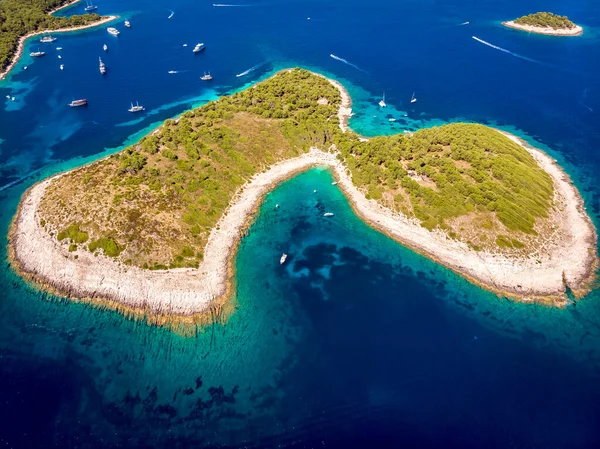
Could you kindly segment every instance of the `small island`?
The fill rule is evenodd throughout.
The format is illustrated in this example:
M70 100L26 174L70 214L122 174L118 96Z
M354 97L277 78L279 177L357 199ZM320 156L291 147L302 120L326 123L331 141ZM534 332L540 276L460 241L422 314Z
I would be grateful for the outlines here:
M502 22L503 26L523 31L547 35L560 36L577 36L583 34L583 28L574 23L565 16L561 16L550 12L538 12L518 18L512 21Z
M76 3L81 0L35 0L31 1L13 0L1 0L0 5L0 80L4 78L17 62L22 53L26 39L34 36L52 32L74 31L106 23L117 18L114 16L103 17L97 14L74 15L70 17L58 17L51 15L55 12Z
M352 100L341 84L305 70L285 70L254 86L182 114L119 153L40 182L25 192L9 233L9 256L14 270L55 293L144 317L156 323L198 323L219 315L230 303L234 282L234 260L238 245L264 195L294 174L319 165L330 168L358 216L383 233L491 291L520 300L560 306L567 302L567 290L579 298L589 291L597 263L596 232L578 192L562 169L546 154L511 135L479 124L456 123L400 135L363 138L348 128Z

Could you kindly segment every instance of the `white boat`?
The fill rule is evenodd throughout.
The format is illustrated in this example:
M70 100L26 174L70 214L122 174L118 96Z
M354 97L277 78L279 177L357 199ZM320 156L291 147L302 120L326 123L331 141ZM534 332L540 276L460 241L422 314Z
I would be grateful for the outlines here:
M105 43L103 46L103 50L106 52L108 51L108 47Z
M49 43L53 42L57 40L57 38L53 37L50 35L46 36L43 36L40 40L41 43Z
M205 44L203 43L199 43L194 47L193 52L194 53L198 53L205 49Z
M27 70L28 68L28 66L24 66L24 70Z
M205 71L204 74L202 77L200 77L201 80L206 81L212 80L213 78L210 73L209 71L208 74Z
M84 8L85 12L90 12L96 10L98 7L95 5L90 1L86 0L86 7Z
M141 107L137 101L135 107L132 102L131 105L131 106L128 110L128 111L133 113L142 111L145 109L142 105Z
M116 28L112 27L108 27L107 29L108 33L114 36L118 36L120 33Z
M174 70L171 70L167 72L170 74L175 74L178 72Z
M10 100L15 101L15 97L14 96L10 98L12 99Z
M394 122L397 120L394 118L389 118L389 120L388 118L389 122Z
M10 95L6 95L6 98L9 99L11 98Z
M415 103L417 100L415 96L415 95L414 91L410 101L411 103Z
M64 48L60 47L56 47L57 52L58 51L60 51Z
M102 75L106 74L106 67L104 63L100 57L99 60L99 70Z
M334 213L328 212L324 214L324 217L329 217L334 216Z
M58 59L62 59L62 56L60 55L58 55Z
M280 259L280 264L281 266L285 262L287 258L287 254L285 253L283 253Z
M332 185L337 185L338 183L339 182L335 181L330 184Z
M64 70L64 64L61 64L60 66L60 70Z
M183 44L183 47L187 47L188 46L187 42L186 44Z
M131 27L131 25L129 21L127 20L125 20L124 23L125 27Z
M39 49L37 51L33 52L30 53L30 56L33 57L40 57L45 55L45 52L41 51L40 52Z
M385 94L384 92L382 99L379 103L379 106L383 108L387 107L386 106L385 99Z

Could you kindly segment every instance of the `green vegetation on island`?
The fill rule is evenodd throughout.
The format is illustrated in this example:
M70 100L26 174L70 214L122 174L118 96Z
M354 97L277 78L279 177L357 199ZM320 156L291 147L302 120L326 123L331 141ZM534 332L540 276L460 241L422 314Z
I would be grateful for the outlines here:
M572 29L576 27L576 24L569 20L567 16L562 16L554 14L550 12L540 12L527 15L514 20L513 22L520 25L526 25L544 28L551 28L557 30L561 30Z
M50 16L49 12L61 6L68 4L71 0L1 0L0 5L0 71L6 69L17 50L19 38L33 32L63 28L68 28L86 25L101 19L98 14L74 15L69 18Z
M236 190L257 173L265 170L272 164L298 155L312 147L337 152L352 173L354 183L369 197L418 221L427 229L439 229L477 249L516 252L530 251L553 227L549 216L553 198L553 182L526 150L497 131L482 125L459 123L418 131L412 135L377 137L365 141L353 132L344 133L339 129L337 113L342 100L338 89L322 77L300 69L282 72L253 87L187 112L175 120L167 120L162 127L121 152L55 179L48 187L39 208L40 218L48 231L99 255L99 250L125 263L150 268L197 267L202 258L208 235L232 200Z

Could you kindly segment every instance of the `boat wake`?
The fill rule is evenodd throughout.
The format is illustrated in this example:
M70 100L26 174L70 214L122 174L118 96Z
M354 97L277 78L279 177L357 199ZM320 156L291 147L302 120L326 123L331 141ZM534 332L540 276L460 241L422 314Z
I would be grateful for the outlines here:
M251 6L253 5L243 4L212 4L213 7L244 7Z
M472 36L473 39L485 45L513 56L527 61L540 64L545 64L540 61L529 58L518 54L498 46L494 45L475 36Z
M2 191L15 185L27 179L37 173L41 171L45 166L43 166L33 171L28 174L9 183L3 186L0 186L0 191Z
M337 56L333 54L330 54L330 57L334 59L350 66L358 70L366 73L365 70L362 69L356 65L343 58Z
M252 72L264 64L265 63L260 63L243 72L235 75L237 76L235 77L242 77Z
M171 10L167 10L170 12L170 16L169 14L168 19L170 19L174 16L175 12Z

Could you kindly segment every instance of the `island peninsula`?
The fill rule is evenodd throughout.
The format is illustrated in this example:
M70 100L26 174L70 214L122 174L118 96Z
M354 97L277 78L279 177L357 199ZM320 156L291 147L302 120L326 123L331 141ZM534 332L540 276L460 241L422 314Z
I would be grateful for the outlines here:
M233 294L233 260L239 243L264 195L285 179L314 166L329 166L355 211L363 220L391 237L487 289L517 299L559 306L565 304L567 287L578 297L588 292L596 269L596 232L578 192L565 173L550 157L515 137L482 125L458 123L418 131L411 135L398 135L365 139L347 128L351 104L349 95L339 83L302 69L285 70L254 86L182 114L119 153L35 184L24 194L9 233L9 257L16 272L61 295L151 317L158 323L175 320L197 323L219 312Z
M504 26L515 29L540 34L558 36L577 36L583 34L583 28L569 20L568 17L558 15L548 12L539 12L532 14L526 15L512 21L502 22Z
M15 0L1 0L0 5L0 80L4 78L16 64L23 51L25 42L28 38L52 32L62 32L79 30L100 25L114 20L116 16L103 17L97 14L74 15L70 17L56 17L51 14L79 2L81 0L35 0L31 1Z

